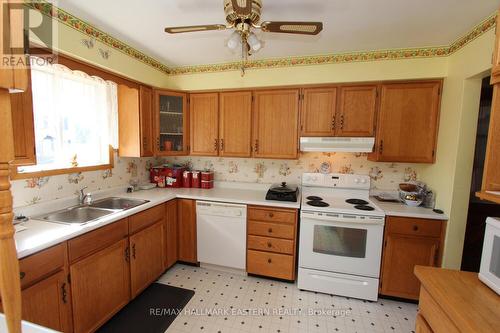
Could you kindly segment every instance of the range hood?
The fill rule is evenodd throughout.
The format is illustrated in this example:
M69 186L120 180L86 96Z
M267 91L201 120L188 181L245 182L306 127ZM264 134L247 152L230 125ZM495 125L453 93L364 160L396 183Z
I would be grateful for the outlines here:
M374 137L300 137L300 150L306 152L372 152L373 150L375 140Z

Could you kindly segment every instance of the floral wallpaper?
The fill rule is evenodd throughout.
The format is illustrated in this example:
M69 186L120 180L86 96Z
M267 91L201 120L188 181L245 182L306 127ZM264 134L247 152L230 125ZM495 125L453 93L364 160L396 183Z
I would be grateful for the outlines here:
M215 171L215 181L274 183L284 181L292 183L300 183L301 174L305 172L340 173L356 173L370 176L372 180L372 188L383 190L396 190L400 182L411 180L417 180L421 166L413 164L372 162L367 160L367 154L361 153L302 153L298 160L281 160L259 159L200 157L179 157L167 158L166 162L187 166L193 169L202 170L208 169Z
M197 157L172 157L165 160L159 159L120 158L115 155L115 165L113 169L18 180L12 182L12 191L14 199L14 207L18 207L35 204L44 201L77 195L80 188L87 186L89 192L93 191L128 185L132 182L149 182L149 166L165 163L184 165L197 170L214 170L216 181L266 183L275 183L285 181L292 183L300 183L301 174L305 172L340 173L356 173L370 176L372 180L372 189L389 190L395 190L400 182L418 179L419 172L423 166L412 164L371 162L367 160L367 154L359 153L302 153L298 160L281 160L238 158Z
M149 178L149 168L155 159L121 158L115 155L115 165L113 169L101 170L59 175L47 177L41 177L12 181L12 190L14 207L18 207L35 204L44 201L52 200L77 195L80 188L87 186L89 192L121 186L127 186L132 181L147 182Z

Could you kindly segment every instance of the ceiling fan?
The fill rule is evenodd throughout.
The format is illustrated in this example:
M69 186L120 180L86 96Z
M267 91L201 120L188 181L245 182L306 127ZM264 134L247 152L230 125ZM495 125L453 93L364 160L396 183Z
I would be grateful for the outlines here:
M169 27L165 28L165 32L172 34L214 30L236 29L229 38L226 43L227 47L234 51L241 47L242 65L241 69L243 77L245 71L245 66L248 56L258 51L263 47L263 43L256 36L252 29L259 29L264 32L310 35L316 35L324 29L322 22L279 21L266 21L259 23L262 7L262 0L224 0L224 10L226 17L227 24L198 25L192 26Z

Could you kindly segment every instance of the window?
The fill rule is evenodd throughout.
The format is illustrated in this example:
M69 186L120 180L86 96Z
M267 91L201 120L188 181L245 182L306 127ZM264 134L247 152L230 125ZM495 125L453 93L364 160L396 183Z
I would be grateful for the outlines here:
M90 76L80 71L73 71L63 65L45 65L41 66L34 64L31 69L32 92L37 165L18 167L18 173L25 173L106 165L111 164L110 147L117 148L118 137L117 130L118 113L117 106L117 85L113 82L104 80L94 76Z

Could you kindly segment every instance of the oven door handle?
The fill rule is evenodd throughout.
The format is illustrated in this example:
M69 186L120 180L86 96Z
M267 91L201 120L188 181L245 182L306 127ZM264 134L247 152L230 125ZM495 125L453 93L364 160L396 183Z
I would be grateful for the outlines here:
M360 219L356 216L345 214L328 214L319 216L314 213L302 212L301 219L302 220L306 219L320 221L329 222L333 224L338 223L346 224L369 225L384 225L384 217L379 217L374 218L366 217L369 219Z

